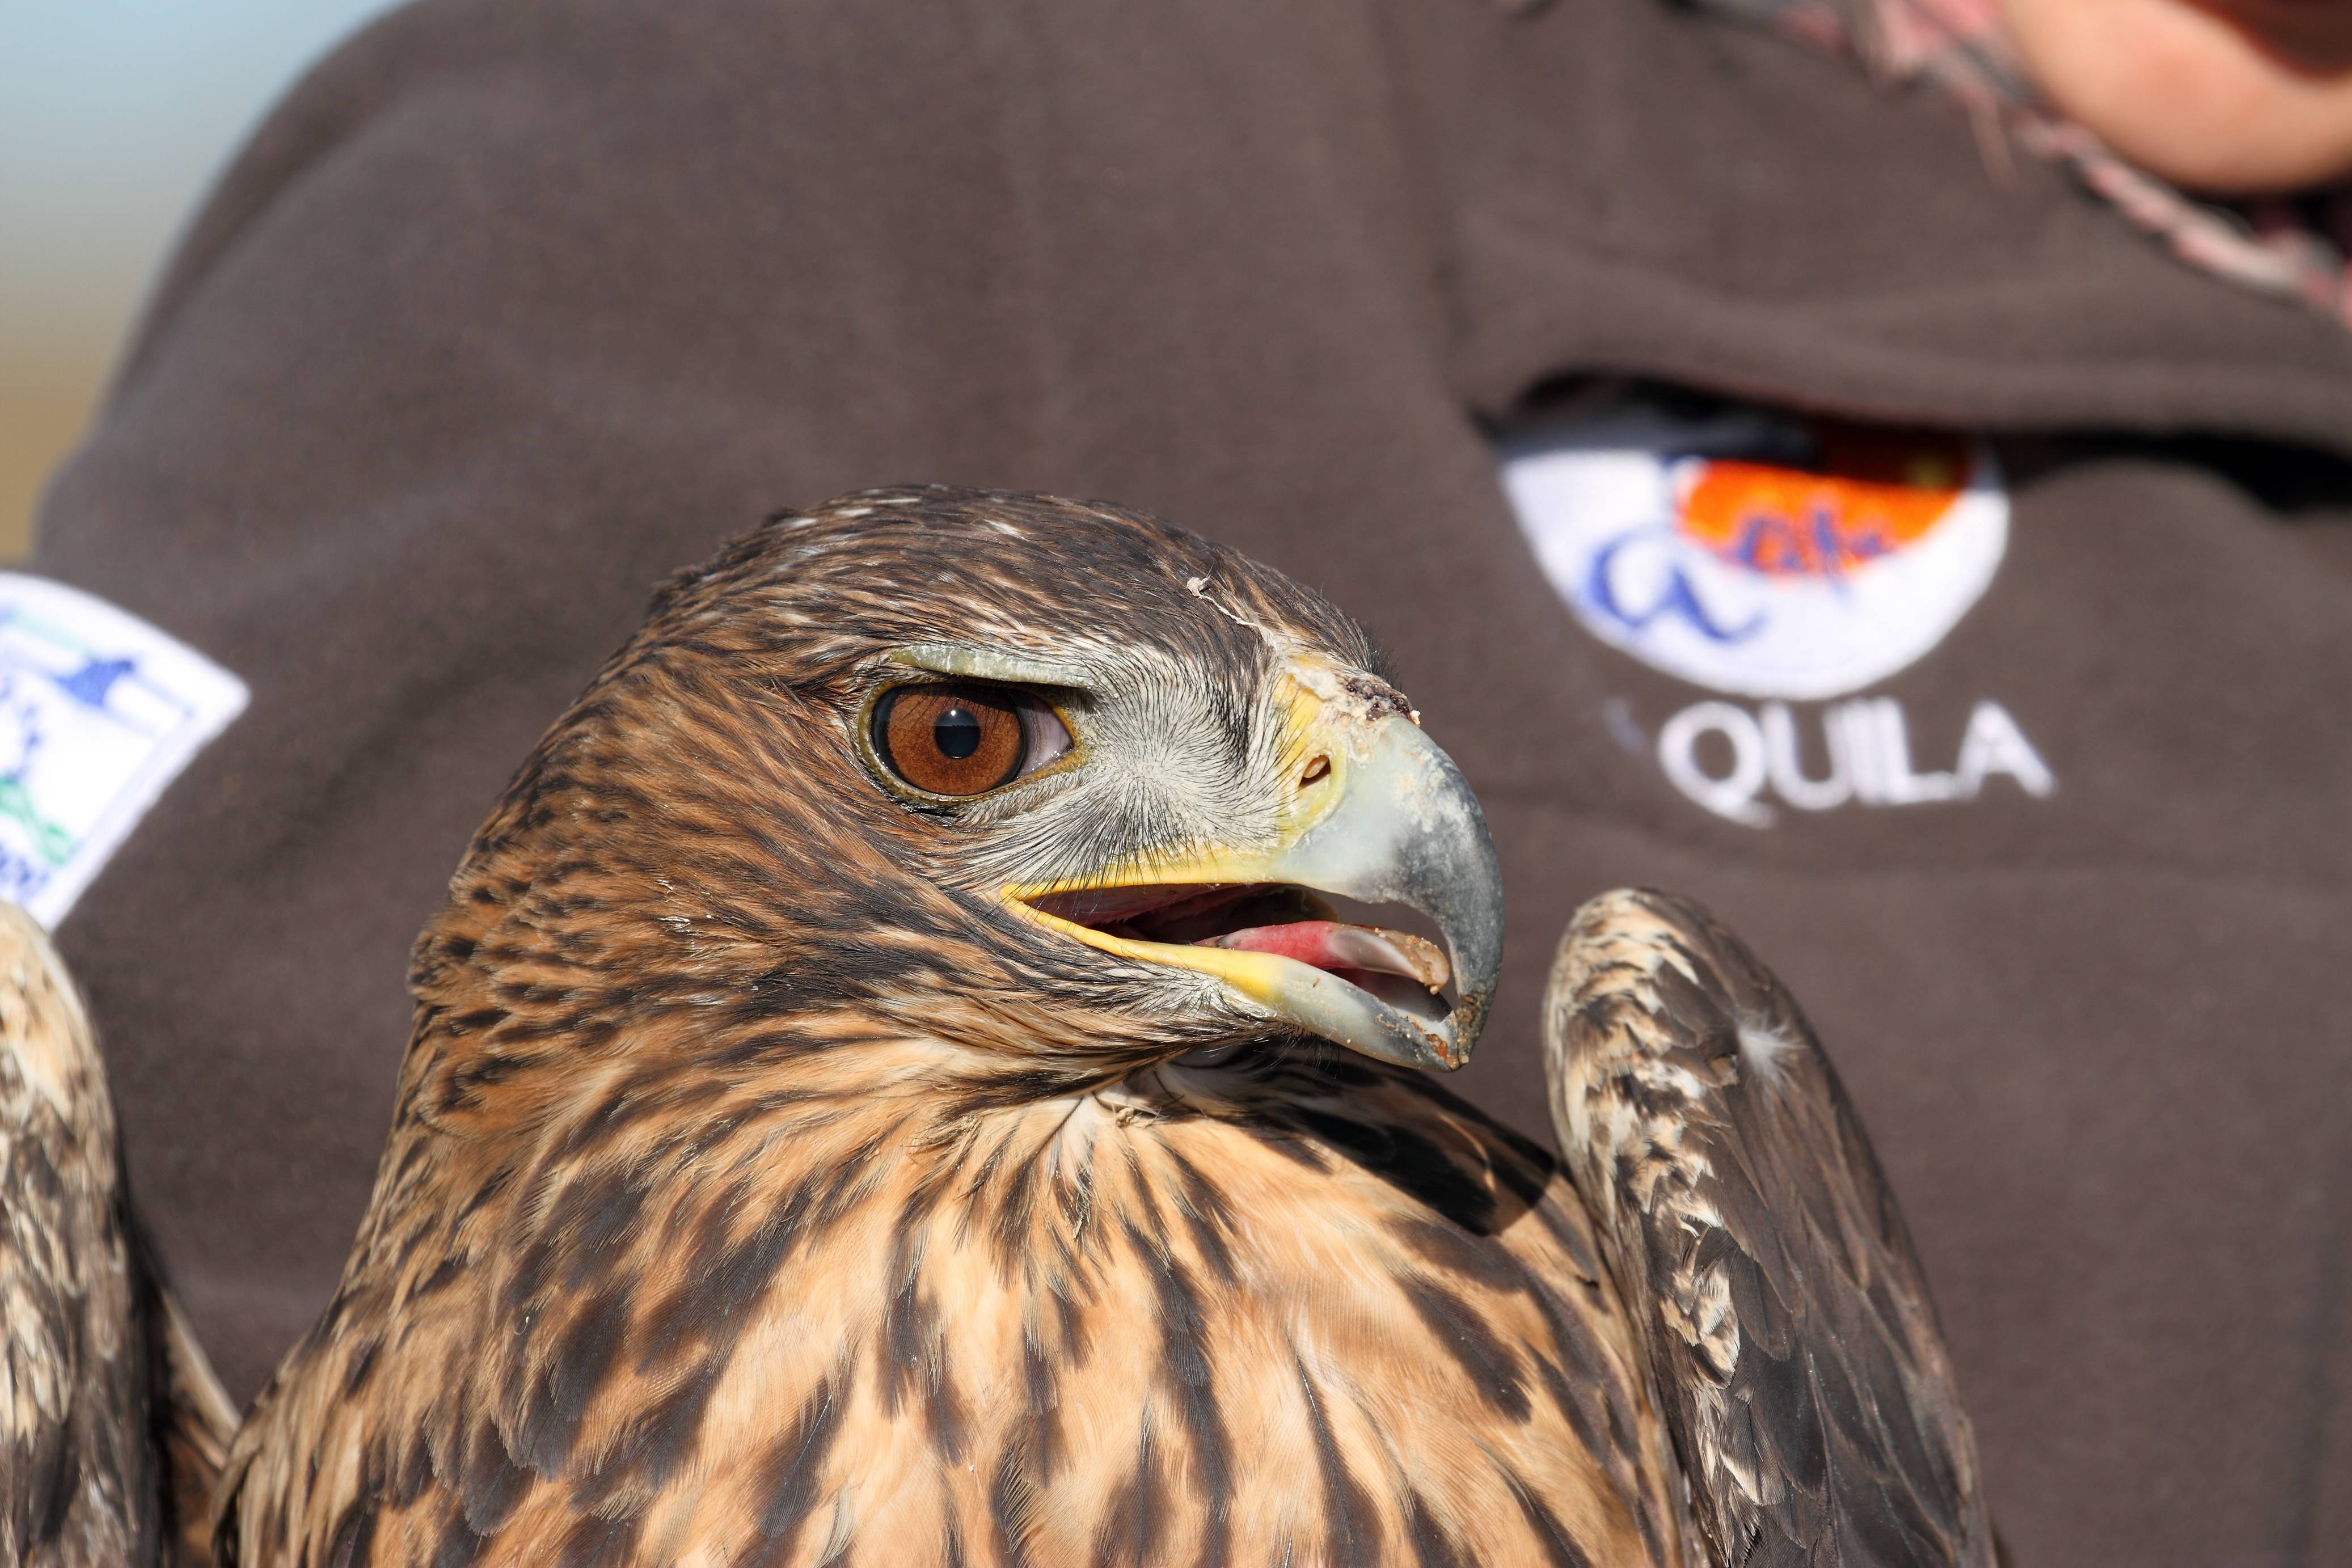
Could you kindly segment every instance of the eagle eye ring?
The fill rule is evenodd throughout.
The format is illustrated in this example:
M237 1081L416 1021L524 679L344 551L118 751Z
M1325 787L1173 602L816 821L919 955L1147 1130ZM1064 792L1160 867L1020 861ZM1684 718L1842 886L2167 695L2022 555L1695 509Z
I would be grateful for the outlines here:
M892 775L915 789L933 797L965 798L986 793L1040 769L1071 749L1071 735L1055 709L1034 695L1017 688L976 682L940 682L901 685L886 690L872 706L867 736L874 755Z

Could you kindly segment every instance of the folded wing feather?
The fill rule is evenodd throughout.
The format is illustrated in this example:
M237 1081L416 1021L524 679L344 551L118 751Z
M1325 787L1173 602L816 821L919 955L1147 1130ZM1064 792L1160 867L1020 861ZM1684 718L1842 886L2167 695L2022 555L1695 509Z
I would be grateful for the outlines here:
M1565 1154L1631 1309L1713 1562L1736 1568L1991 1566L1996 1550L1972 1438L1920 1265L1885 1176L1832 1066L1794 1001L1748 950L1693 903L1654 893L1621 891L1592 900L1576 915L1558 954L1546 1002L1546 1040L1553 1112Z
M47 936L19 908L0 904L0 1563L60 1568L142 1568L210 1563L208 1502L236 1416L147 1249L128 1206L105 1075L81 1002Z

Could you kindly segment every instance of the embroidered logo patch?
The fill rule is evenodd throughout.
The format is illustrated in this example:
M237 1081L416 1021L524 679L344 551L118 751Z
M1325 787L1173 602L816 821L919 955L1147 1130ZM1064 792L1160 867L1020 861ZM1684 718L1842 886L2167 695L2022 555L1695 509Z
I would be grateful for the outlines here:
M2053 793L2056 779L2009 710L1989 697L1976 702L1960 733L1926 745L1951 747L1948 769L1916 767L1909 716L1895 697L1850 695L1900 672L1935 648L1987 591L2005 553L2010 507L1994 457L1983 444L1947 434L1851 426L1736 408L1686 418L1646 403L1631 403L1506 444L1501 480L1540 568L1579 622L1597 638L1662 671L1716 692L1764 702L1697 701L1664 719L1653 738L1624 697L1610 698L1602 716L1608 731L1629 750L1652 753L1666 781L1708 812L1754 827L1770 826L1780 805L1804 812L1975 800L1996 777L2037 798Z
M1688 423L1629 411L1506 450L1503 480L1542 570L1583 625L1600 639L1659 669L1712 689L1750 696L1813 699L1846 694L1896 673L1933 648L1987 589L2005 550L2009 506L1990 451L1958 438L1811 424L1744 412Z
M236 677L155 628L87 593L36 577L0 572L0 894L22 904L46 926L55 926L173 778L244 708L248 691Z

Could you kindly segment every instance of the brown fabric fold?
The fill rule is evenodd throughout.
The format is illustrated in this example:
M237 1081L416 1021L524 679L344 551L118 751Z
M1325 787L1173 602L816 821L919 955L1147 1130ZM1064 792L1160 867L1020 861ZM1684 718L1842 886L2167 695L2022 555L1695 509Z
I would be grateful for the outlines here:
M1535 1001L1568 910L1611 883L1670 886L1710 904L1798 989L1884 1150L1938 1293L2009 1539L2024 1564L2315 1564L2336 1559L2349 1482L2352 832L2352 334L2179 265L2037 162L1992 185L1965 117L1759 31L1636 0L1511 11L1469 1L1202 0L1128 8L1026 0L892 9L852 0L425 0L332 57L270 118L194 225L95 432L51 491L35 568L123 604L244 676L251 708L168 792L61 931L107 1041L139 1198L231 1386L248 1394L327 1297L371 1181L408 1020L404 953L470 832L532 740L637 620L653 582L777 507L915 478L1118 497L1241 545L1360 614L1489 808L1513 902L1504 995L1464 1091L1539 1135ZM1698 811L1610 721L1645 734L1706 694L1595 642L1538 572L1497 486L1490 436L1538 392L1622 374L1767 403L1995 435L2015 513L1994 584L1934 653L1881 685L1944 761L1973 702L1997 696L2048 757L2057 789L1943 806L1789 814L1765 832Z

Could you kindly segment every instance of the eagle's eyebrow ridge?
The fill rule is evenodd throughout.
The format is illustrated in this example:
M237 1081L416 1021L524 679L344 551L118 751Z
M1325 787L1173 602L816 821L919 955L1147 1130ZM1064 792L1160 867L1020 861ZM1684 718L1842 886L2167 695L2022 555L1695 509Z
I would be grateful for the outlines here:
M1084 687L1092 684L1095 672L1089 664L982 644L953 643L923 643L896 648L885 656L887 662L948 676L1066 687Z

